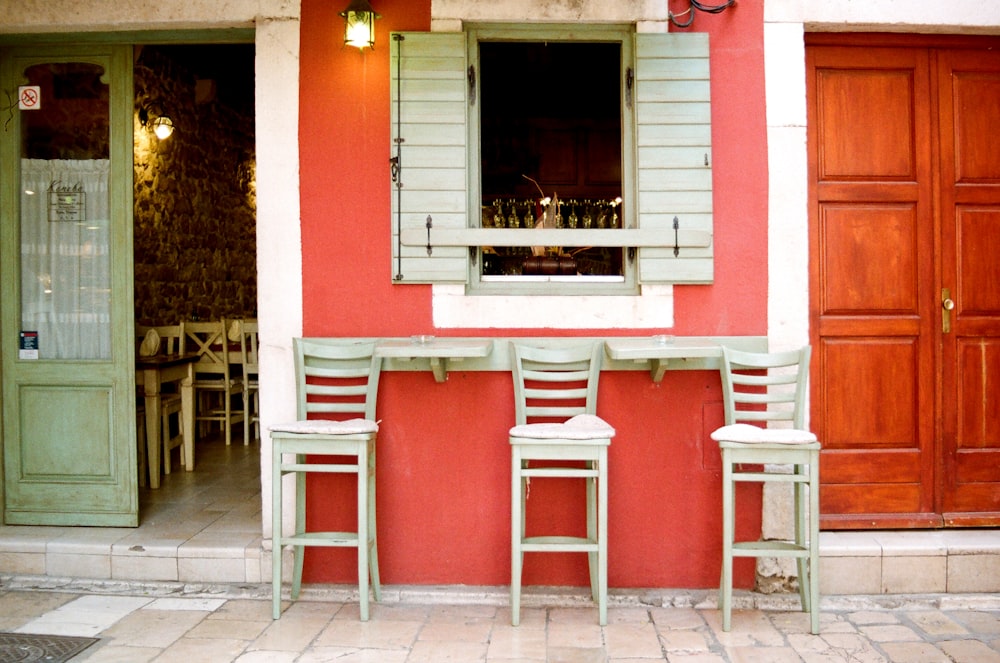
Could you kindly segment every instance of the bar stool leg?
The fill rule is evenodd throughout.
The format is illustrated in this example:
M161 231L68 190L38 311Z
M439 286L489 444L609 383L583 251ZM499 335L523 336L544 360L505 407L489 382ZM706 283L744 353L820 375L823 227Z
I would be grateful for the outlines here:
M723 550L722 569L720 585L720 600L722 611L722 623L723 631L729 631L731 627L731 613L733 570L733 556L735 496L733 482L731 457L729 449L722 449L722 477L723 499L722 519L723 531Z
M361 621L369 621L369 570L368 566L369 518L367 501L369 480L368 476L369 468L366 449L358 447L356 457L358 466L357 489L357 500L358 504L357 525L358 548L357 553L360 617Z
M608 517L607 446L601 448L598 462L597 493L597 504L598 512L597 516L598 566L598 585L599 623L602 627L607 625L607 603L608 585L607 570L608 548Z
M819 540L819 522L820 518L819 503L819 450L811 453L811 461L809 465L809 512L808 516L810 529L809 534L809 587L811 626L812 634L817 635L819 634Z
M306 472L298 471L295 474L295 523L294 536L299 537L305 533L306 513ZM291 592L291 600L298 599L300 592L303 567L305 546L293 544L293 574ZM296 454L296 464L301 465L306 463L306 454Z
M522 461L519 447L513 444L512 451L512 480L511 507L512 511L511 522L511 622L513 626L519 625L523 554L521 550L521 544L524 533L524 521L525 497L524 480L522 476Z
M805 465L797 464L793 469L794 474L802 479L793 484L794 519L795 533L795 544L804 549L809 531L809 517L806 506L806 481L808 477ZM812 608L810 601L810 571L808 558L804 557L796 558L798 574L800 599L803 611L810 612Z
M272 607L273 619L279 619L281 611L282 557L282 480L280 447L275 443L275 449L272 455Z
M378 555L376 521L376 497L375 493L376 481L376 442L372 440L367 456L368 468L368 479L367 483L368 501L368 539L366 543L369 557L369 567L374 597L375 601L381 601L380 580L378 562Z

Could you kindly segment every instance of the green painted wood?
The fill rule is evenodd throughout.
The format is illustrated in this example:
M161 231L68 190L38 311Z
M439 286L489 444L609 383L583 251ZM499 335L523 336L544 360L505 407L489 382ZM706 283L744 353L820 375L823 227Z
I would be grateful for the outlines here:
M293 548L293 572L290 598L296 600L300 592L305 546L349 546L358 548L359 609L362 622L369 619L369 586L376 602L380 600L381 592L378 565L375 497L376 447L377 429L368 432L304 431L297 425L278 425L272 431L272 613L274 620L281 616L282 550L285 545ZM340 339L296 338L293 342L296 382L297 421L302 422L311 414L340 413L342 419L359 418L376 421L377 396L382 364L374 355L375 343ZM306 474L310 472L357 474L357 532L306 531ZM283 516L283 476L295 474L295 517L293 535L284 537ZM306 462L309 455L346 456L353 458L350 463L330 463Z
M768 339L764 336L684 336L676 338L672 358L663 363L663 370L719 370L722 345L743 351L762 352L768 349ZM447 371L491 371L511 372L513 358L510 351L511 342L523 342L523 337L450 337L436 337L441 343L454 342L462 348L457 354L449 355L444 359L460 357L460 361L448 361ZM413 343L409 337L339 337L330 341L353 342L358 343L376 341L388 351L377 351L383 359L383 371L432 371L430 352L426 345ZM532 336L532 343L545 347L568 348L591 342L617 341L626 345L640 344L652 336L581 337L577 336L562 337ZM623 351L624 358L616 359L606 350L601 371L651 371L654 363L641 351ZM484 339L492 340L492 349L481 356L471 356L465 345L472 341L480 341ZM413 354L406 357L403 349L412 344Z
M469 274L468 251L463 247L439 247L429 255L424 247L403 247L399 240L399 229L425 232L428 216L437 231L467 228L467 99L465 33L401 33L402 40L391 41L390 71L392 156L399 156L400 172L398 182L392 184L392 277L395 282L406 283L466 282Z
M672 231L668 235L659 230L639 229L526 229L477 228L440 230L433 226L430 233L430 243L434 246L525 246L534 244L548 246L662 247L674 247L674 238ZM678 244L683 247L709 247L712 239L710 232L687 230L678 232ZM426 248L428 237L427 228L403 230L402 241L405 246L417 246Z
M111 361L19 360L18 343L20 320L20 112L15 109L5 131L0 133L0 352L2 356L2 436L4 460L4 522L12 524L136 526L138 522L136 447L132 272L132 129L133 123L132 48L124 44L56 45L5 49L0 55L0 89L17 90L26 64L49 62L88 62L104 66L110 89L110 221L109 247L111 282Z
M661 232L670 241L673 237L673 219L677 217L681 230L700 232L712 238L713 226L710 77L708 35L704 33L636 34L636 139L639 228ZM679 255L675 256L672 248L643 247L639 249L639 280L643 283L711 283L714 277L714 251L710 240L707 245L689 248L680 244Z
M607 429L594 431L587 436L550 437L522 429L515 434L513 428L509 438L512 459L511 550L511 600L512 626L519 623L523 559L525 552L587 552L592 594L598 605L598 624L607 624L608 480L608 448L614 431ZM598 342L570 347L541 347L529 342L509 342L513 356L512 377L515 393L515 423L519 426L550 420L565 421L574 416L586 414L595 416L602 359L605 355L603 344ZM585 483L586 521L586 536L544 535L526 536L528 482L533 478L583 479ZM580 462L571 467L564 464L567 460Z
M471 210L478 210L478 145L470 137L478 134L477 114L469 108L468 65L476 60L474 44L480 39L620 39L628 63L635 43L635 113L626 112L622 130L628 156L623 165L623 191L635 191L636 205L625 207L625 231L548 231L586 234L573 241L565 234L539 245L639 246L638 278L641 283L710 283L714 277L711 116L708 38L705 33L635 34L620 26L559 26L542 28L518 26L472 25L468 33L402 33L403 40L392 42L391 75L393 155L399 150L401 187L393 183L392 202L393 279L399 283L476 283L468 247L525 245L517 230L481 229ZM526 285L529 291L562 292L567 284ZM673 219L677 217L681 228L674 239ZM427 218L431 218L432 241L428 242ZM634 290L634 277L630 271L626 285ZM622 284L587 287L621 289ZM611 232L622 232L620 240L607 237Z
M728 632L731 626L733 563L734 557L796 557L800 599L803 611L810 612L811 633L819 634L819 478L820 442L781 443L782 437L769 437L766 430L760 432L762 439L749 443L729 428L719 428L711 436L718 442L722 459L723 531L723 563L720 584L720 606L723 630ZM773 353L745 352L729 349L723 351L721 375L726 426L743 423L787 422L801 433L804 429L811 347L806 346L798 350ZM793 484L792 496L794 535L793 541L737 539L736 484L740 482L772 482Z

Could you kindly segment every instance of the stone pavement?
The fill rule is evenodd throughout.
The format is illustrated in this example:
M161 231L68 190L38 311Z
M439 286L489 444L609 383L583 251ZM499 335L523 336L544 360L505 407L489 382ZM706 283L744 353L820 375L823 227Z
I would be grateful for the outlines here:
M95 592L47 581L32 587L5 577L0 585L0 631L100 637L100 641L72 660L92 662L273 663L298 662L377 663L518 662L587 663L661 661L680 663L754 662L865 663L1000 663L1000 594L824 597L820 636L808 634L808 616L794 609L792 597L739 596L740 603L751 608L734 611L732 631L724 634L712 592L679 592L673 595L617 596L609 603L609 624L602 628L596 624L596 609L578 597L537 594L526 596L520 626L511 628L503 588L440 591L389 587L367 623L358 621L358 608L346 591L305 591L303 600L287 604L281 620L272 621L266 586L231 588L124 584L94 586Z

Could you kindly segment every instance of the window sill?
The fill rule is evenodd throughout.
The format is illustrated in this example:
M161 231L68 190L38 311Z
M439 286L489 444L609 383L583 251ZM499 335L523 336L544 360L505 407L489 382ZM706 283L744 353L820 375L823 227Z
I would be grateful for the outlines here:
M626 282L623 276L577 275L484 275L479 278L484 283L561 283L618 284Z

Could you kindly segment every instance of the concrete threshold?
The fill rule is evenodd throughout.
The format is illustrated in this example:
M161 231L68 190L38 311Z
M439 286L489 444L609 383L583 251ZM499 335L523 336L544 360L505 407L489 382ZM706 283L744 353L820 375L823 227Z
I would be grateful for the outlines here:
M259 534L229 535L185 541L151 541L147 536L111 534L78 529L55 539L46 528L3 527L0 539L0 582L33 584L39 588L74 591L79 587L103 587L166 593L269 595L270 559L269 541L261 541ZM877 596L975 595L1000 591L1000 529L963 530L834 532L821 532L820 592L825 604L836 597ZM488 603L507 602L506 588L465 589L461 586L437 588L404 586L386 588L387 601L433 601L435 593L445 595L448 601L473 600ZM699 607L715 600L714 590L612 590L613 605L665 605ZM526 600L542 603L583 600L579 591L529 588ZM796 594L760 594L748 592L737 596L740 601L762 606L777 602L798 602ZM303 590L306 596L327 591L310 586ZM287 549L286 579L290 577L291 554Z
M0 588L7 590L135 596L271 600L270 583L190 583L143 581L127 581L0 575ZM821 611L850 612L862 610L1000 610L1000 592L951 594L933 593L822 596ZM509 588L505 586L461 586L385 585L382 589L382 605L486 605L505 606L509 604ZM705 610L717 609L717 591L713 589L696 590L684 589L651 588L647 589L614 589L609 592L609 608L683 608ZM531 586L523 589L522 604L526 607L579 607L593 605L587 588ZM745 590L735 590L733 608L743 610L796 611L801 608L797 594L761 594ZM358 601L357 587L345 585L305 585L302 590L299 601L351 603ZM283 594L287 598L287 583Z

